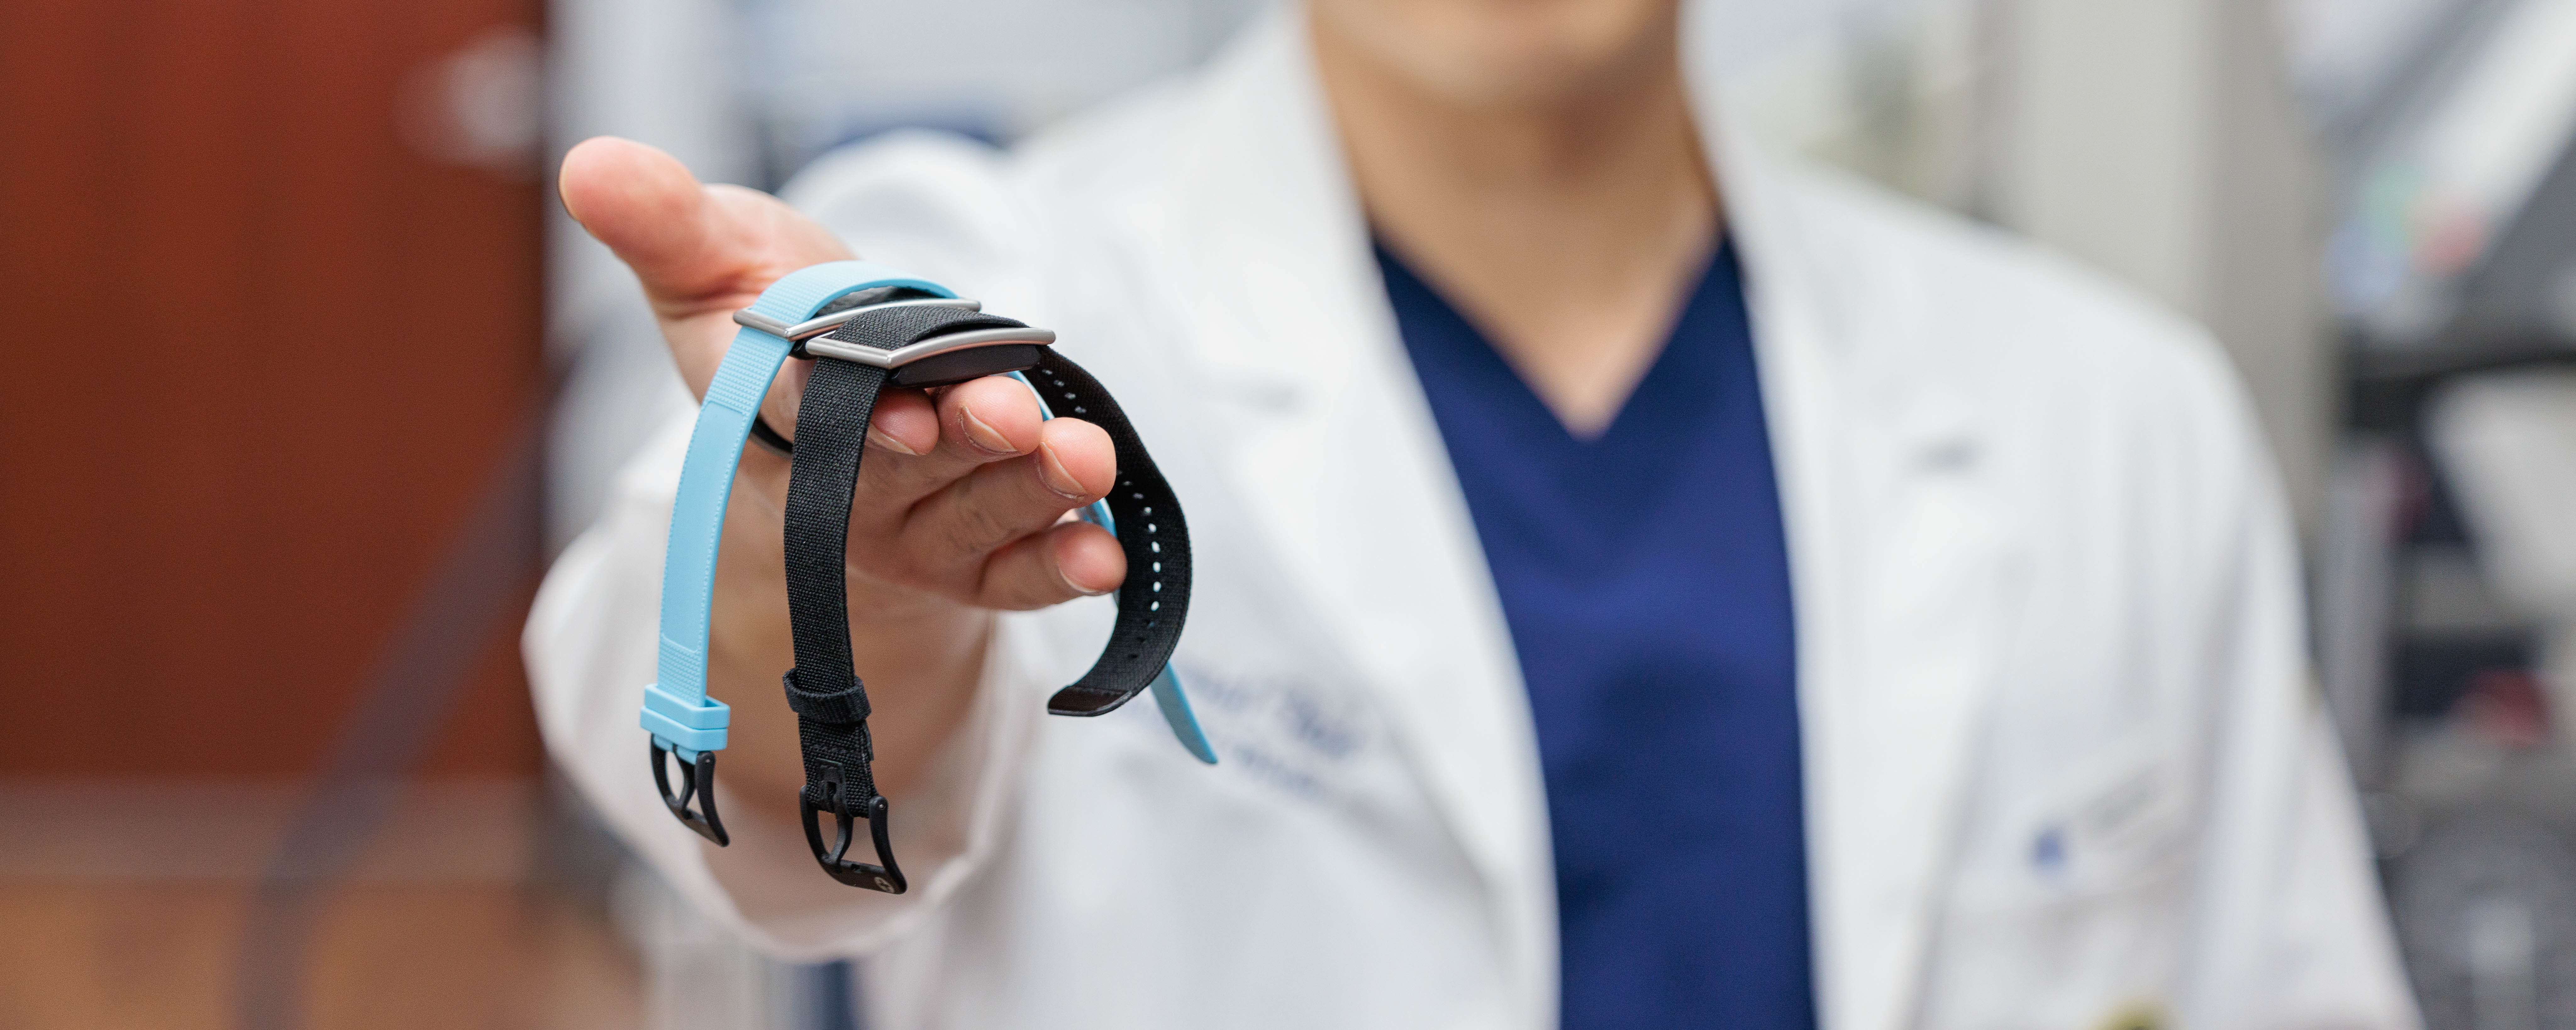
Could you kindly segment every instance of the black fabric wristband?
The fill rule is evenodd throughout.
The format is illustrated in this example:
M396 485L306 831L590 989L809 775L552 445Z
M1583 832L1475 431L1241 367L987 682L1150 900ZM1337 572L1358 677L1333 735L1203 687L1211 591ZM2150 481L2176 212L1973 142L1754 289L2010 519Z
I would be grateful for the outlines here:
M904 372L817 356L802 397L785 510L785 563L796 666L783 677L790 708L797 713L807 783L799 795L809 842L826 872L842 883L900 894L905 888L884 829L887 802L875 792L865 689L853 666L848 631L846 568L849 517L867 430L879 393ZM934 374L918 385L934 386L1001 371L1023 371L1054 415L1089 420L1110 434L1118 463L1118 483L1106 500L1128 565L1111 640L1086 675L1049 699L1052 714L1086 716L1112 711L1151 685L1177 645L1190 594L1190 550L1179 503L1117 403L1094 377L1048 347L1023 348L1033 365L995 346L987 358L951 359L957 380ZM1010 320L952 308L909 307L864 314L833 331L827 338L889 351L946 333L1023 325ZM868 819L881 864L872 866L844 859L858 819ZM831 812L840 830L827 848L817 818ZM995 368L996 357L1017 367Z
M907 887L886 838L882 822L888 807L872 780L873 745L865 721L870 705L852 667L846 613L845 554L849 509L867 424L887 371L842 361L822 360L812 370L800 406L799 433L804 445L794 453L786 505L785 564L796 666L781 677L789 705L796 714L805 780L799 799L809 843L825 871L840 883L901 894ZM878 846L878 864L851 862L845 858L858 819L867 819ZM823 812L833 815L838 830L835 844L825 846L817 819Z
M1024 373L1056 416L1085 419L1110 435L1117 460L1118 482L1106 499L1126 561L1127 573L1118 593L1118 613L1108 645L1089 671L1049 699L1048 711L1061 716L1096 716L1114 710L1145 690L1170 660L1185 622L1192 588L1191 548L1182 506L1129 420L1105 387L1081 367L1050 348L1043 352L1036 367Z

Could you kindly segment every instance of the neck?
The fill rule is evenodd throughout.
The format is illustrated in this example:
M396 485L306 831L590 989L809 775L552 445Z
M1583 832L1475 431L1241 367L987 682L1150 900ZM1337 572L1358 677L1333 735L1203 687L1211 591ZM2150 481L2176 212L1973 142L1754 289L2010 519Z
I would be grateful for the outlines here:
M1719 211L1670 35L1585 79L1537 94L1483 102L1430 89L1319 22L1310 25L1319 75L1340 129L1356 188L1376 234L1479 327L1572 432L1589 437L1605 428L1660 349L1718 234Z

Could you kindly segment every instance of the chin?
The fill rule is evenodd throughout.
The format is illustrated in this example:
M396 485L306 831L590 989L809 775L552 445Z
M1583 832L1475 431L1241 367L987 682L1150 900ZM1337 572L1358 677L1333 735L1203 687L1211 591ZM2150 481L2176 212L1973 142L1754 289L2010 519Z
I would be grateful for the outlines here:
M1678 0L1309 0L1320 31L1334 31L1396 73L1451 101L1470 106L1519 105L1572 98L1671 47L1678 21Z

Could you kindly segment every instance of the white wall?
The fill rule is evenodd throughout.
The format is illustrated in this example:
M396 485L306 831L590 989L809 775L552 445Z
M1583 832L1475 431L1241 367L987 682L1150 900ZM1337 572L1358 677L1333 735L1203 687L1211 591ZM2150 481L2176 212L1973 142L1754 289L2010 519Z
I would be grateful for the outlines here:
M2327 170L2319 137L2292 84L2270 5L2259 0L1992 0L1995 29L1984 202L1986 215L2123 278L2209 326L2223 341L2248 381L2304 522L2313 522L2315 496L2333 428L2334 381L2319 265L2327 219Z

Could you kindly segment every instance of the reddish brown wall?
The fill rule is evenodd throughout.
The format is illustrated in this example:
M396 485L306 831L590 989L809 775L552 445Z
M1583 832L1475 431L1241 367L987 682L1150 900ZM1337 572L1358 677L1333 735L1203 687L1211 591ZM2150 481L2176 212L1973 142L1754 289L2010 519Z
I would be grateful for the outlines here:
M493 25L535 25L536 0L119 2L23 0L0 7L0 326L0 693L13 732L0 754L0 774L281 775L311 770L537 394L540 188L535 177L440 166L409 151L394 128L404 82L425 64ZM480 714L449 728L434 751L437 772L532 770L538 753L511 643L515 624L493 633L466 702ZM261 748L226 747L225 738L267 741Z

